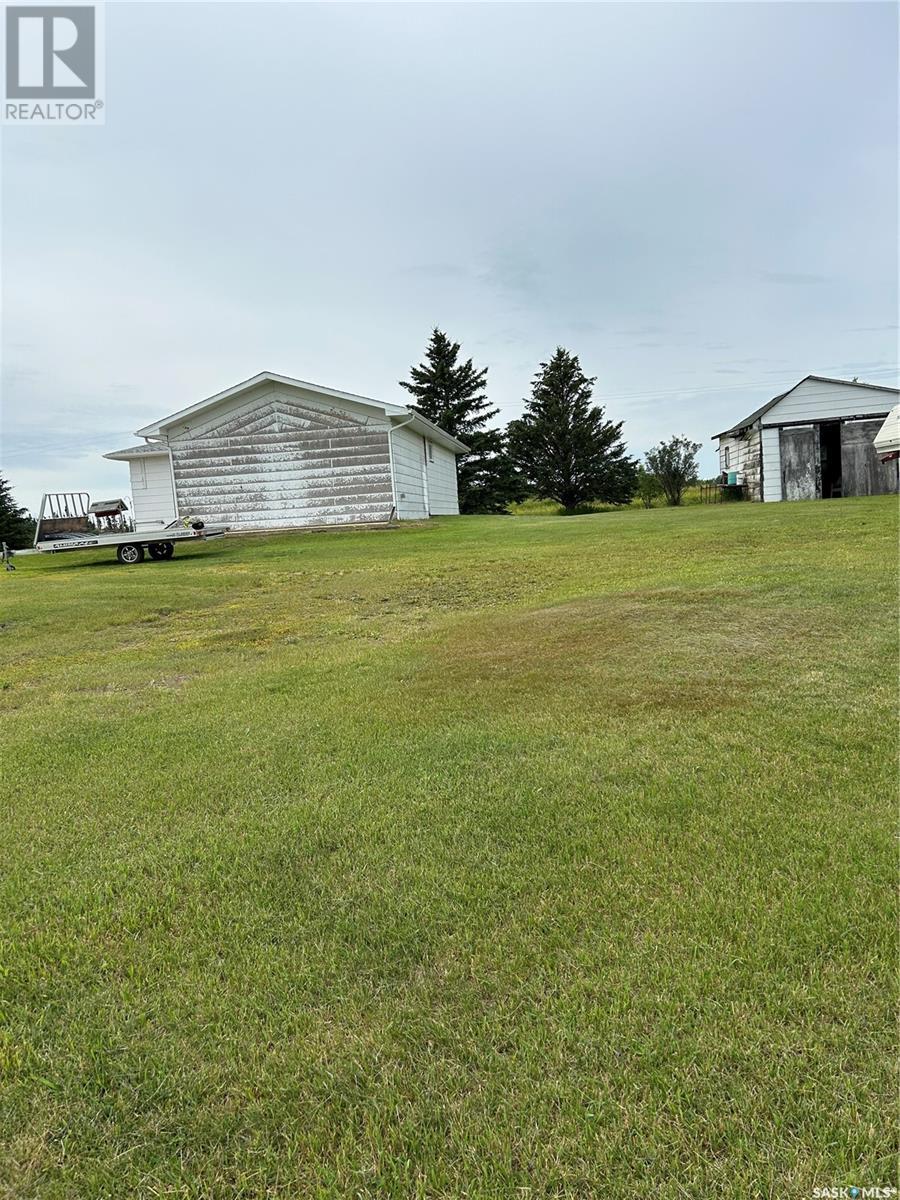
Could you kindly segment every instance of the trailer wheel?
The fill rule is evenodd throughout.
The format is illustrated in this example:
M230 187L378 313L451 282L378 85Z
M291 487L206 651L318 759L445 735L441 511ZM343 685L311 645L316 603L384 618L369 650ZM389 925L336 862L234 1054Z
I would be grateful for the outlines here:
M174 554L174 543L170 542L149 543L148 549L151 559L157 561L161 561L171 559Z
M120 545L117 549L117 558L120 563L130 565L140 563L144 558L144 549L140 544L132 543Z

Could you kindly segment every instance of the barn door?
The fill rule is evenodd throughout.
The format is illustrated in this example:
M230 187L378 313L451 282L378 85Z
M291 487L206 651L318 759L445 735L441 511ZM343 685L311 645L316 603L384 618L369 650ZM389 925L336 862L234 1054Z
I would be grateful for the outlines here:
M782 428L780 432L781 465L782 477L782 494L784 500L805 500L821 498L821 479L818 429L813 426Z
M871 420L844 422L841 427L842 488L843 496L875 495L895 493L898 489L898 462L880 463L873 441L882 424L882 419Z

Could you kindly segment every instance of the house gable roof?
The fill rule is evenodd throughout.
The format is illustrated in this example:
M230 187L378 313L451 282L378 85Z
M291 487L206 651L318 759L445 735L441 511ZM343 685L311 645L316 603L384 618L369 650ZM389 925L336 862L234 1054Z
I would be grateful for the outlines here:
M784 399L804 383L810 381L854 387L890 393L894 395L900 394L900 389L852 380L840 379L815 375L808 375L786 391L774 397L732 427L714 435L712 440L738 434L751 427L779 402Z
M265 371L136 431L136 436L148 438L165 437L165 430L218 404L266 383L301 389L324 397L377 409L397 424L407 425L458 454L466 453L469 449L466 445L407 406L394 404L355 394L341 391L306 381ZM118 456L124 452L113 452Z

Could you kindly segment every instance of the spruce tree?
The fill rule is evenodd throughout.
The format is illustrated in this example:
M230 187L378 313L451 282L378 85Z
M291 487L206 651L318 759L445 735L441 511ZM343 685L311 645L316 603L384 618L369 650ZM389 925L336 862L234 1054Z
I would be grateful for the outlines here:
M510 457L530 487L540 498L552 498L569 510L584 502L595 500L613 503L627 503L636 489L637 465L627 454L621 435L622 424L606 420L603 408L590 404L595 380L585 376L577 356L559 346L549 362L541 363L532 383L532 394L522 418L509 424L508 432Z
M498 415L498 409L490 407L486 393L487 368L476 369L471 359L459 362L460 344L452 342L443 331L435 327L427 344L424 362L410 368L410 379L399 384L415 398L412 408L467 445L471 451L457 460L458 490L460 511L464 513L503 511L509 503L521 495L520 482L506 455L504 436L499 429L487 427Z
M31 545L34 535L35 523L25 509L16 505L8 481L0 476L0 542L6 542L11 549L25 549Z

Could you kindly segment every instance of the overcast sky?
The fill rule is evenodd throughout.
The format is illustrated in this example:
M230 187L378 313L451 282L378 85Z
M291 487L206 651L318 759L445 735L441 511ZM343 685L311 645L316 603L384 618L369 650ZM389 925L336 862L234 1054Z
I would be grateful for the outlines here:
M438 323L489 373L489 392L504 422L519 413L536 365L560 343L576 353L636 454L673 432L703 440L810 372L895 384L897 358L897 8L881 3L437 5L110 3L107 11L107 122L102 128L3 129L2 467L22 503L35 507L42 491L83 488L95 494L128 492L127 464L103 462L101 453L133 443L132 430L265 369L400 403L408 399L397 385ZM712 452L704 449L704 473L715 471Z

